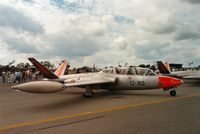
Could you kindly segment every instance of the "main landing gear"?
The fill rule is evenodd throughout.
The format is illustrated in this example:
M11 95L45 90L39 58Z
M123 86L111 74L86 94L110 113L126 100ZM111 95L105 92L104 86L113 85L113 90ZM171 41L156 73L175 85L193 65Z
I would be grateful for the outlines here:
M93 97L94 94L92 90L89 86L86 86L85 93L84 92L84 97Z

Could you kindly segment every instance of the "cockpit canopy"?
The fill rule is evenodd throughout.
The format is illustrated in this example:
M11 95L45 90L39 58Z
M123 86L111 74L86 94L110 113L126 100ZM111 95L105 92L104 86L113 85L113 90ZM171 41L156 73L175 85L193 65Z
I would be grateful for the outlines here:
M144 75L148 76L152 75L156 75L156 73L152 70L148 68L134 67L129 67L125 68L119 67L109 67L111 68L107 68L103 70L103 72L110 73L112 73L124 75L139 75L144 76Z

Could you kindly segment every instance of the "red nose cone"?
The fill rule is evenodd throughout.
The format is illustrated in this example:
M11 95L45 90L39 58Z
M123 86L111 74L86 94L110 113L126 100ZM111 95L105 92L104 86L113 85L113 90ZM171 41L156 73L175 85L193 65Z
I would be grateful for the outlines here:
M182 80L171 77L164 76L160 76L159 79L159 84L160 88L168 88L180 86L183 82Z

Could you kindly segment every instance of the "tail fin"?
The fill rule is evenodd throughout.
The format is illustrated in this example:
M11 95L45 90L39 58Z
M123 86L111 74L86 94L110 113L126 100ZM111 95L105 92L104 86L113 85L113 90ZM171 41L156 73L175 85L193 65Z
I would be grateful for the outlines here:
M65 60L64 60L54 73L55 75L59 77L63 75L64 75L65 70L68 64L69 63Z
M168 64L166 65L164 65L162 61L157 61L157 65L160 72L160 73L165 74L170 74L170 69L169 71L170 68Z
M45 67L35 59L33 58L28 58L28 59L39 71L43 73L44 77L50 79L57 79L60 77L57 76Z
M170 69L170 67L168 63L166 61L165 66L169 72L171 72Z

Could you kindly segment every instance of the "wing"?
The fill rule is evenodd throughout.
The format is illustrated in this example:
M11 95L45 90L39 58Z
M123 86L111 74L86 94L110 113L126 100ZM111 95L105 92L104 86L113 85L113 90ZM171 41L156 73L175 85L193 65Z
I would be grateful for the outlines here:
M198 76L187 76L181 77L184 79L196 80L200 80L200 76L196 75Z
M114 84L116 80L116 78L100 78L94 79L96 78L90 79L92 78L88 78L86 79L80 80L76 80L72 79L72 80L67 82L64 84L66 88L67 87L84 87L90 85L97 85L110 84Z

